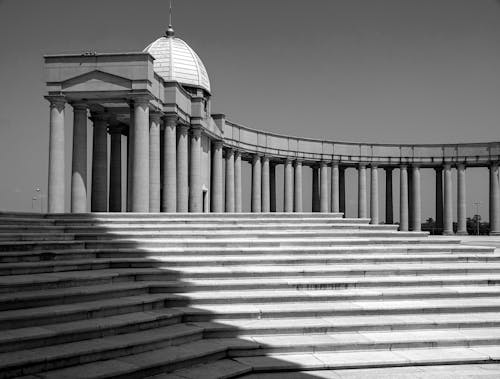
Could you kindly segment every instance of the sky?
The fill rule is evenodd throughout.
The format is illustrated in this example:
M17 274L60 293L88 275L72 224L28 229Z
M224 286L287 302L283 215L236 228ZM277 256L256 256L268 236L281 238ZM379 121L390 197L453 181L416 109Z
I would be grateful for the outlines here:
M176 34L187 42L199 55L207 68L212 84L212 110L246 126L285 134L341 141L401 143L440 143L500 141L500 2L492 0L271 0L175 0L173 22ZM38 204L32 200L37 188L46 194L47 179L49 106L44 97L43 55L86 51L109 52L139 51L163 33L168 24L168 0L85 0L0 0L0 206L0 210L30 210ZM486 169L472 169L467 172L467 193L468 213L472 212L473 202L482 201L480 212L487 218L488 173ZM423 218L433 217L433 173L423 169ZM71 160L71 123L69 119L66 126L68 174ZM355 196L351 196L349 213L355 214ZM348 173L351 183L355 175Z

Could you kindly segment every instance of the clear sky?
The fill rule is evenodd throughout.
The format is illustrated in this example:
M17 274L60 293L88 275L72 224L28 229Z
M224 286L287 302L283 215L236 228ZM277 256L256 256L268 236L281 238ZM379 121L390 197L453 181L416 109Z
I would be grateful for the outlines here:
M251 127L288 134L344 141L426 143L500 141L500 3L494 0L251 0L176 0L174 4L173 22L177 35L189 43L205 63L212 83L213 111L223 113L230 119ZM46 193L48 146L48 103L44 99L43 54L90 51L103 52L139 51L163 33L168 23L168 0L85 0L0 0L0 210L30 210L34 187L39 187ZM473 169L468 171L468 210L475 200L482 200L485 215L487 200L487 170ZM433 216L433 177L431 171L422 173L425 181L423 218ZM67 122L67 155L70 163L71 130Z

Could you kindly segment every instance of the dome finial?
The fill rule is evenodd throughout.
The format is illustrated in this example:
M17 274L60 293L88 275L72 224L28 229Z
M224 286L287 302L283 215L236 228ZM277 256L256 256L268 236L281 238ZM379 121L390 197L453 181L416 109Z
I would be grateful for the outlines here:
M169 24L168 28L166 32L166 36L169 37L173 37L175 34L174 30L172 26L172 0L170 0L169 15Z

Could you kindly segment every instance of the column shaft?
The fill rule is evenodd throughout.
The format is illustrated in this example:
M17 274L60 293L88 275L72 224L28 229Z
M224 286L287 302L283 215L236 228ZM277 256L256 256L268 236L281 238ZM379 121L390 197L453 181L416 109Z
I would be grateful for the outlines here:
M222 141L213 141L212 146L212 187L211 206L212 212L221 213L224 211L223 196L223 152Z
M259 155L254 155L252 163L252 191L251 206L252 212L261 212L261 159Z
M284 212L293 212L293 171L292 163L291 159L286 159L284 166Z
M146 99L138 99L134 101L134 115L133 148L132 184L132 212L149 212L149 101Z
M178 128L177 151L177 199L177 212L188 212L188 186L189 179L188 174L189 170L188 159L188 126L184 125L180 125Z
M110 155L110 179L109 202L109 212L121 212L122 204L122 187L121 183L122 179L121 174L121 134L122 128L119 126L110 127L110 137L111 141L110 146L111 150Z
M262 212L270 212L270 197L269 166L270 164L269 157L265 156L262 159L262 178L261 182L262 188L262 199L261 208Z
M408 231L408 177L407 166L402 165L400 168L400 224L399 231Z
M322 161L320 164L320 212L325 213L329 212L329 205L328 200L329 196L328 189L328 167L326 163Z
M302 182L302 162L298 160L295 161L294 186L295 191L294 202L294 211L297 212L303 212L303 205Z
M241 164L241 154L238 150L234 154L234 167L235 201L235 212L242 213L242 187Z
M346 203L345 182L345 167L339 167L339 211L342 213L344 218L346 217Z
M270 211L272 212L276 212L276 163L272 162L270 162Z
M490 167L490 181L489 208L490 230L490 235L500 235L500 179L499 175L500 173L499 166L498 162L493 162Z
M160 114L155 112L150 114L149 143L149 171L150 169L149 178L149 212L153 212L155 213L160 212L160 201L161 197L160 190L161 192L160 183Z
M234 151L231 149L226 149L226 169L225 192L225 211L231 213L235 212L235 186L234 163Z
M375 165L371 165L371 176L370 199L370 210L371 224L375 224L375 225L379 223L379 213L378 178L378 167Z
M466 192L465 169L465 164L458 164L457 167L457 234L462 235L467 235L466 216Z
M313 165L312 170L312 211L315 212L319 212L320 210L320 190L319 177L320 173L319 171L319 167Z
M48 200L47 209L48 213L63 213L65 210L65 158L64 149L65 145L64 136L64 115L65 101L62 99L49 99L50 103L50 123L49 152L48 179Z
M367 218L367 195L366 168L366 164L359 164L358 169L358 218Z
M162 190L163 194L162 199L162 211L171 213L176 212L177 206L177 176L176 135L176 130L177 116L167 116L165 120L165 128L163 138L163 146L164 150L163 159L164 159L163 166L164 173L163 176L163 183Z
M191 153L189 177L189 211L198 213L203 211L203 205L201 179L201 129L197 128L192 129L191 142ZM220 194L222 194L222 179L219 187L217 189ZM222 200L219 205L221 209L219 212L222 212ZM222 145L220 149L222 154ZM221 178L222 178L222 172L220 172ZM221 164L222 162L222 156L221 158Z
M452 180L451 167L449 164L445 164L443 169L444 179L444 192L443 227L443 235L453 235L453 222L452 199Z
M92 114L92 120L94 124L93 129L93 141L92 164L92 178L91 201L91 212L107 212L108 208L108 169L107 140L107 115L101 114Z
M436 187L435 190L435 214L436 220L435 218L436 232L438 234L443 234L443 171L442 167L436 167L435 170L435 183Z
M339 191L339 167L338 163L334 162L332 163L331 172L331 212L336 213L340 212Z
M413 172L410 167L408 171L408 224L409 230L412 230L413 222L413 211L414 207L413 202Z
M413 179L412 186L413 184L412 191L413 208L412 215L413 216L412 223L412 231L421 231L421 193L420 172L420 168L415 165L412 168L412 173Z
M385 189L385 215L386 219L385 224L394 224L393 197L393 182L392 178L393 168L389 167L385 169L386 186Z
M87 104L73 104L74 115L73 138L72 163L71 194L71 213L80 213L87 212Z
M127 212L132 212L132 193L133 185L132 187L133 158L134 140L133 136L134 130L134 124L135 118L134 105L130 104L129 108L130 110L130 114L128 131L127 140Z

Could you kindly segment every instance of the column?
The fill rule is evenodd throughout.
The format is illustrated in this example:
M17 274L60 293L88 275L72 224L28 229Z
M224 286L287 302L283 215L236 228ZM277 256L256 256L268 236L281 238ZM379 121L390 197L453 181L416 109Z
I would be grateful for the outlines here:
M177 115L170 115L165 118L165 128L163 138L164 159L163 166L164 173L163 174L163 184L162 189L163 193L161 211L171 213L176 212L177 206L177 172L176 141L176 133Z
M332 162L331 171L331 212L336 213L340 212L339 191L339 166L337 162Z
M191 136L191 145L190 143L191 150L189 178L189 212L203 212L201 177L201 128L193 128ZM220 187L216 189L222 194L222 179ZM219 205L222 209L222 200ZM222 146L221 144L220 149L222 155ZM221 157L221 163L222 161L222 156Z
M92 113L93 129L93 140L92 163L92 177L91 200L91 212L107 212L108 208L108 172L107 137L107 125L108 115L103 113Z
M242 213L242 188L241 165L241 154L239 151L235 151L234 156L234 167L235 201L235 212Z
M160 212L160 135L160 113L156 112L150 112L149 144L149 171L150 169L149 178L149 212L153 212L155 213Z
M312 211L315 212L319 212L320 210L320 200L319 173L319 167L313 166L312 169L312 174L313 178L312 182Z
M393 167L386 167L385 170L386 185L385 190L385 209L386 219L385 224L394 224L393 211L393 194L392 181L392 177Z
M123 129L120 124L114 124L109 127L110 138L111 140L110 146L111 150L110 155L110 174L109 197L109 212L121 212L122 208L122 189L121 180L122 182L121 173L121 138Z
M413 165L412 170L412 202L413 206L412 217L412 231L421 231L421 194L420 173L420 169L418 165Z
M346 209L345 178L345 167L339 167L339 211L344 214L343 215L344 219L346 216Z
M379 216L378 181L378 169L377 165L371 164L371 176L370 199L370 215L371 219L370 223L377 225L379 222Z
M87 212L87 112L88 106L84 103L75 103L73 107L74 122L73 129L72 167L71 190L71 213L80 213Z
M188 161L188 125L181 125L178 127L177 148L177 185L177 212L188 212L188 172L189 168Z
M132 184L132 212L149 212L149 98L138 98L134 100L134 112L133 149Z
M401 165L400 168L400 224L399 231L408 231L408 180L407 165Z
M134 145L133 140L134 124L135 116L134 107L133 103L130 103L129 108L130 112L129 117L129 124L127 136L127 212L132 212L132 180L133 174L132 176L133 166L133 149Z
M226 169L225 192L225 211L231 213L235 212L235 186L234 163L234 153L233 149L226 149Z
M435 214L436 220L435 218L436 232L440 235L443 231L443 171L442 167L437 167L433 170L435 170L435 187L436 185L435 192Z
M467 235L466 216L466 192L465 169L465 164L458 164L457 167L457 235Z
M212 168L211 201L211 208L212 212L221 213L224 211L223 198L223 163L222 159L223 151L223 145L222 141L218 140L214 140L212 143Z
M499 170L499 166L498 162L493 162L490 167L490 184L489 205L490 235L500 235L500 187Z
M302 163L299 159L295 161L294 185L294 190L295 194L294 199L294 211L297 212L303 212L303 205L302 182Z
M261 212L261 159L259 155L255 154L252 161L252 189L251 206L252 212Z
M262 193L261 198L262 196L261 208L262 212L270 212L270 193L269 170L269 165L270 161L268 156L263 156L262 161L262 176L261 183L262 187L261 189Z
M408 171L408 214L409 230L412 230L413 210L414 205L413 204L413 172L410 168Z
M48 183L48 202L47 209L48 213L63 213L65 210L65 158L64 150L65 146L64 135L64 117L65 99L62 97L47 97L50 102L50 122L49 126L50 130L49 145Z
M276 163L272 162L270 162L270 211L272 212L276 212Z
M367 218L367 197L366 190L367 192L366 173L366 164L360 163L358 166L358 218Z
M444 179L444 192L443 227L443 235L453 235L453 223L452 200L452 183L451 164L445 164L443 169Z
M327 162L322 161L321 163L320 161L320 212L325 213L329 212L329 206L328 199L329 195L328 190L328 172L327 174L328 167L326 163Z
M284 166L284 212L293 212L293 174L292 161L290 158L286 158Z

